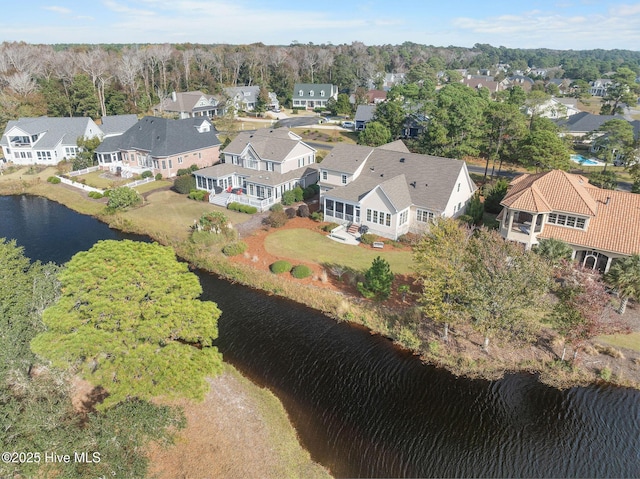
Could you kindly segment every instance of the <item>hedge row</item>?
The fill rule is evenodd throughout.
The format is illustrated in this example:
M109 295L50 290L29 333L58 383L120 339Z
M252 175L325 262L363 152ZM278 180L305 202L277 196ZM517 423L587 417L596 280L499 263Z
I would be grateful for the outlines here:
M285 260L278 260L270 265L270 269L272 273L276 274L280 274L290 272L292 276L298 279L302 279L311 276L312 270L308 266L304 265L297 265L293 267L291 263Z
M237 202L232 202L227 205L227 209L234 211L237 211L243 213L250 214L254 214L258 211L257 207L252 206L244 204Z

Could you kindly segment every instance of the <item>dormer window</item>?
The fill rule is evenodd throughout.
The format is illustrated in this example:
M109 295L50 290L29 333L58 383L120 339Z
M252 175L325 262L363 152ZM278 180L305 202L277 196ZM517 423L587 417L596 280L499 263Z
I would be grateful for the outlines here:
M314 95L314 91L312 90L310 91L309 92L309 96L313 97Z
M304 94L303 90L299 90L299 95L301 98Z
M323 97L325 96L325 91L323 90L320 91L320 96Z

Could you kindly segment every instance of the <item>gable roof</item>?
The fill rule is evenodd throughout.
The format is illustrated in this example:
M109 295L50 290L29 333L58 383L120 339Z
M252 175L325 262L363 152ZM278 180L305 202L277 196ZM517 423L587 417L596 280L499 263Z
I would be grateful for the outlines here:
M411 204L428 209L434 212L441 212L445 210L450 197L462 170L466 170L465 162L459 160L404 152L391 149L377 148L343 144L336 146L320 165L320 168L353 173L359 168L363 169L356 180L344 186L336 187L326 193L326 195L351 201L358 201L379 185L390 200L395 199L394 206ZM471 182L472 192L476 186Z
M234 100L238 100L241 102L253 103L256 102L260 91L260 86L252 85L254 86L225 87L224 90L225 94Z
M405 153L410 153L410 152L406 145L401 139L376 147L379 149L395 151Z
M373 105L358 105L355 115L354 120L355 121L367 122L372 120L375 114L377 106Z
M297 83L294 85L293 98L300 99L309 99L330 98L337 93L337 86L330 84L319 84ZM302 95L300 95L300 91L302 91ZM309 93L313 91L313 95ZM324 92L324 96L322 96L322 92Z
M82 136L87 132L93 136L103 135L102 131L91 118L83 117L53 117L41 116L43 117L25 118L21 118L18 120L10 120L5 129L5 134L0 141L0 145L9 146L7 135L13 128L17 128L30 136L45 133L32 146L32 148L45 149L51 149L60 144L65 145L77 145L77 139Z
M101 119L101 124L100 126L105 136L120 135L137 123L138 119L136 114L129 114L127 115L121 115L103 116Z
M217 105L219 101L215 96L206 94L200 91L193 91L189 92L175 92L175 101L172 97L165 99L161 104L155 105L154 110L161 110L171 112L191 112L194 110L201 100L212 106Z
M557 120L555 121L558 126L572 133L587 133L596 130L607 121L613 119L624 119L620 116L608 115L595 115L588 112L580 112L565 119Z
M262 159L282 162L301 146L307 148L310 152L316 150L301 141L300 137L287 129L265 129L241 132L224 150L223 152L238 155L242 155L248 147L252 148L255 153Z
M176 120L147 116L142 119L135 125L119 136L107 138L95 151L99 153L135 149L149 152L152 157L166 157L220 145L220 141L217 137L217 130L211 124L210 131L199 132L198 128L205 122L209 123L207 119L201 117Z

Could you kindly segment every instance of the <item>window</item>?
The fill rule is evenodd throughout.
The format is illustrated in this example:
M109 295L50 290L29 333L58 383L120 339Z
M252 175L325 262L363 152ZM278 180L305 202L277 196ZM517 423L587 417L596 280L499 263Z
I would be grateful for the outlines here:
M266 164L266 170L269 171L274 171L274 163L269 161L267 161Z
M323 170L322 173L322 180L327 180L328 176L328 174L326 170Z
M432 212L426 210L422 210L418 209L417 211L417 215L416 219L420 222L424 222L433 221L435 216Z
M386 218L385 225L389 227L390 225L391 227L391 214L387 213L386 216Z
M325 96L325 91L323 90L320 91L320 96L323 97Z
M164 160L162 160L162 168L163 170L166 169L166 161Z
M391 214L385 212L368 209L366 211L366 220L369 222L376 223L382 225L391 226ZM359 216L358 208L356 208L356 216Z
M347 184L347 175L343 174L341 178L342 184Z
M183 162L183 157L181 156L179 156L177 160L178 162L178 164L182 164Z
M459 182L457 185L457 192L461 191L460 190L460 188L461 184Z
M372 216L372 211L371 209L367 209L366 212L366 218L368 222L371 222Z
M560 214L556 213L550 213L547 221L548 223L563 226L580 229L585 229L586 225L586 219L571 215Z
M400 214L399 223L401 225L405 224L407 222L408 216L408 210L405 210Z
M159 169L159 164L158 160L154 160L156 159L152 160L153 164L153 168L155 169Z
M299 90L298 95L298 96L302 97L304 94L303 90Z
M169 167L171 170L172 166L172 159L169 159L168 162Z

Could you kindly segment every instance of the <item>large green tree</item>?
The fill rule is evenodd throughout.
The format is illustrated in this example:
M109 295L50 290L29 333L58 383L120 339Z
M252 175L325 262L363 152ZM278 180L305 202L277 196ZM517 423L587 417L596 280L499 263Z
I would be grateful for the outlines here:
M414 267L421 290L419 302L422 312L430 319L443 325L443 340L448 340L449 325L460 322L468 316L466 304L467 286L470 280L469 275L465 267L465 251L469 236L469 231L461 226L454 218L442 218L432 224L413 249L414 261Z
M391 139L391 134L388 128L383 123L376 121L372 121L367 124L365 129L359 133L358 139L358 143L363 145L375 147L388 143Z
M518 340L528 340L537 323L536 318L544 304L544 295L548 288L550 275L549 266L537 255L512 242L505 241L498 232L483 229L478 230L468 243L466 263L471 280L467 285L469 295L466 304L475 328L484 335L484 349L488 349L490 337L506 337Z
M43 319L47 329L31 342L33 351L60 367L75 366L83 377L96 386L101 386L110 393L101 407L105 408L132 397L147 399L158 396L202 398L207 389L206 377L217 373L221 366L221 356L212 344L217 335L217 322L220 312L215 303L197 300L202 291L197 277L188 271L186 263L178 262L172 249L155 244L112 240L99 242L88 251L75 254L60 275L63 293L59 301L45 311Z
M374 259L370 268L365 273L363 282L359 282L357 286L359 291L367 298L374 298L378 300L385 300L390 296L392 284L394 276L387 261L383 258L379 256Z
M594 145L598 147L598 156L605 164L603 171L606 171L607 165L613 162L618 154L624 157L629 157L634 148L636 142L633 125L625 119L614 118L603 123L594 134L597 135L594 141Z
M572 164L570 158L572 151L567 141L559 136L555 125L546 118L538 118L533 120L531 129L528 135L523 138L519 145L519 159L521 163L528 167L543 170L560 169L565 171L570 169Z
M622 104L633 105L637 102L638 95L640 94L640 86L636 81L637 73L626 67L620 67L612 77L613 83L607 87L600 113L612 115L618 113L622 113Z
M512 156L515 146L525 135L527 130L525 117L517 106L508 102L489 102L485 111L485 117L486 139L482 147L486 160L484 176L487 176L490 161L493 160L492 177L495 170L496 162L499 162L498 174L500 172L503 160L507 157Z

